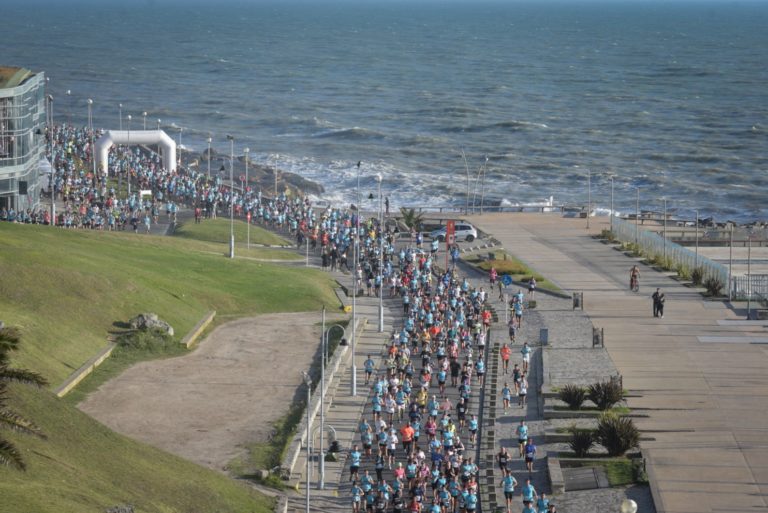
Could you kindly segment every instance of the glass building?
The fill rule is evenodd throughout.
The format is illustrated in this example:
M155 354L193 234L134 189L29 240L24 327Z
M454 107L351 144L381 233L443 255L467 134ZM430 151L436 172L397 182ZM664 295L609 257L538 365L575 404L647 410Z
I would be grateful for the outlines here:
M39 203L42 181L49 177L41 177L39 171L41 158L44 158L46 113L45 108L45 79L43 73L35 73L24 68L0 66L0 208L13 208L18 210L36 207Z

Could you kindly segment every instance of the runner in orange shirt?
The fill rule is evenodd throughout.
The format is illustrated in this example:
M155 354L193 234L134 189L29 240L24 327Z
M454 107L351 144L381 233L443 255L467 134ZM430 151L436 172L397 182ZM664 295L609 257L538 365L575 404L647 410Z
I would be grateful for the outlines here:
M415 434L415 431L411 424L409 420L400 430L402 445L407 457L409 457L412 453L413 438Z
M508 374L508 368L509 362L511 355L511 349L506 342L505 342L499 350L501 359L503 364L504 374Z

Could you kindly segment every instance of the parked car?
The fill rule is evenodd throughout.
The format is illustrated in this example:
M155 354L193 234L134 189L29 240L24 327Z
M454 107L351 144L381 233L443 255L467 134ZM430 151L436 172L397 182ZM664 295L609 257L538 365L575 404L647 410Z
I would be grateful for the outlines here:
M471 242L477 238L477 231L475 227L468 223L461 222L455 224L455 241L464 241ZM429 233L430 238L444 242L446 238L447 226L442 227Z

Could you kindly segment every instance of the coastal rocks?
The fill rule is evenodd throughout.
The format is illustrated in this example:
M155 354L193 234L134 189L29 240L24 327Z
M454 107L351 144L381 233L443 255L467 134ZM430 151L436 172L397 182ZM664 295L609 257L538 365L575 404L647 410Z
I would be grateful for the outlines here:
M267 166L256 163L248 159L248 185L257 190L261 189L266 196L270 196L274 193L276 184L278 192L288 192L288 194L309 194L318 195L324 193L325 189L321 184L309 180L295 173L282 171L272 166ZM220 177L223 181L228 182L231 173L237 187L242 184L241 178L245 178L245 156L236 156L230 169L230 160L227 155L220 154L211 148L210 159L211 175ZM203 153L189 157L185 157L185 162L201 171L207 171L209 154L206 147Z
M172 326L166 322L158 318L157 314L151 313L142 313L129 321L130 327L135 330L150 331L158 330L172 337L174 334L174 330Z

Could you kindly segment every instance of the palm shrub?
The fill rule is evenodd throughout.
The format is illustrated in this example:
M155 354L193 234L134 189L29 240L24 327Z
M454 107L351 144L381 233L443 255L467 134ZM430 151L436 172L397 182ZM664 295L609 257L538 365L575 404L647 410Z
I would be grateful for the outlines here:
M597 430L595 436L596 441L605 448L610 456L621 456L630 450L639 447L640 434L632 419L627 417L622 417L612 412L605 412L599 417Z
M607 410L624 400L624 392L620 384L617 381L610 380L602 382L594 383L588 387L587 396L600 410Z
M721 280L714 277L710 277L705 280L703 284L707 291L710 296L719 296L724 286Z
M568 384L561 388L558 394L559 399L566 403L571 410L579 410L586 398L586 390L582 387L570 384Z
M585 457L593 446L595 442L595 437L592 430L589 429L577 428L573 426L569 429L572 437L568 443L571 450L575 453L576 457Z
M38 374L30 371L11 367L9 353L18 349L21 339L19 331L14 328L6 327L0 329L0 426L11 430L44 438L46 437L35 424L12 410L8 403L8 384L12 382L40 387L47 384L45 379ZM15 445L10 441L0 437L0 465L11 466L19 470L25 470L26 466L21 454Z
M704 273L704 271L702 267L695 267L691 273L691 277L692 283L696 286L698 286L702 284Z

